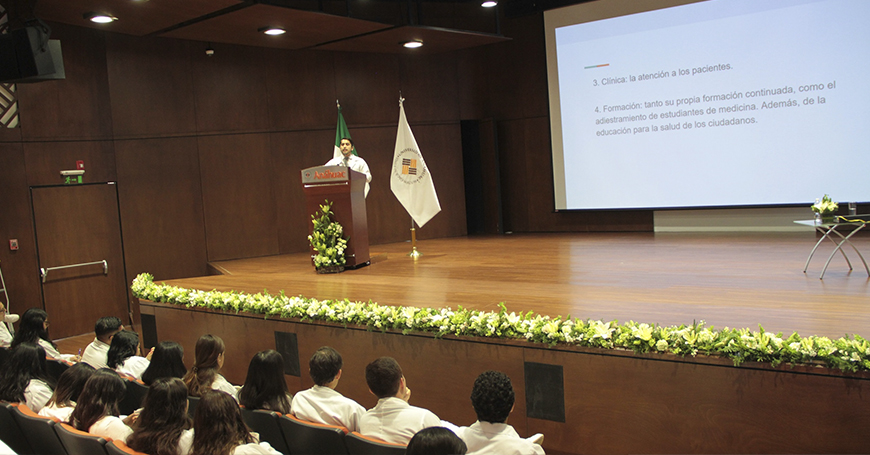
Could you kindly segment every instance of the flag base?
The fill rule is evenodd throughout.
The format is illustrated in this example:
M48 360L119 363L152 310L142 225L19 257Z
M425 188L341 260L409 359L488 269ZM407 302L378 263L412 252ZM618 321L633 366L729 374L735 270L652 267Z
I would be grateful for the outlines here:
M411 252L407 255L415 260L416 260L424 254L420 252L419 252L416 247L417 246L413 246Z

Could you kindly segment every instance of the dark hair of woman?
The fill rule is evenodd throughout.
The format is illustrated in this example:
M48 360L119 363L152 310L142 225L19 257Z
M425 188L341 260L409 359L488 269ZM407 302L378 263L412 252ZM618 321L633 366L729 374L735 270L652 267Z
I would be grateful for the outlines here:
M244 444L257 442L242 419L240 407L230 395L220 391L208 390L203 393L200 401L196 408L193 425L194 437L192 448L190 455L229 455L234 451L235 447Z
M142 381L147 385L151 385L156 379L173 377L178 378L183 378L187 371L183 361L184 350L180 344L174 341L162 341L155 348L149 365L142 375Z
M444 427L428 427L415 434L409 442L405 454L408 455L464 455L467 451L467 445L454 432Z
M282 355L274 350L266 350L257 353L251 360L244 385L239 392L239 403L247 408L252 410L261 409L269 410L285 414L290 412L290 400L288 396L288 390L284 376L284 367Z
M46 405L54 405L57 407L69 407L74 406L80 395L87 380L94 374L95 370L91 365L83 362L79 362L64 371L60 376L53 394Z
M137 354L137 349L139 345L139 337L137 333L130 331L123 330L115 334L112 339L110 345L107 355L107 365L109 368L116 369L121 365L129 358Z
M11 402L25 402L25 391L32 379L39 379L51 386L55 385L47 373L45 350L39 345L32 343L21 343L11 350L0 374L0 400Z
M194 396L200 396L207 390L211 390L211 385L217 376L222 365L222 356L225 350L225 345L221 338L207 334L200 337L197 341L195 347L195 359L193 367L186 373L183 379L188 388L189 395Z
M123 398L126 392L126 386L123 379L114 370L103 368L96 371L86 382L77 402L76 406L70 417L70 424L81 431L88 432L90 427L105 416L119 416L118 404Z
M128 437L126 444L134 450L152 455L176 455L178 451L178 443L183 431L189 429L192 423L187 411L187 388L180 378L157 378L149 389L144 399L143 408L135 425L134 432Z
M30 343L37 344L40 338L54 346L50 339L45 323L48 319L47 312L39 308L30 308L24 312L20 319L19 328L12 341L10 347L13 348L22 343Z

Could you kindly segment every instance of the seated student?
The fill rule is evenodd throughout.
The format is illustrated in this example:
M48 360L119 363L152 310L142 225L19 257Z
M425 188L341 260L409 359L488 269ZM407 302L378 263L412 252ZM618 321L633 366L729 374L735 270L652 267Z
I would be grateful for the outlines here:
M72 361L78 361L80 358L76 355L60 354L55 345L49 338L48 329L49 326L48 315L44 310L37 308L29 308L22 316L18 332L14 336L11 346L13 348L22 343L31 343L38 344L43 347L47 356L53 359Z
M140 380L142 375L150 363L150 357L154 350L149 352L148 357L142 357L141 352L138 333L124 330L115 334L111 341L110 348L107 354L107 367L115 370L120 374Z
M544 450L539 444L520 437L512 426L506 424L506 420L513 409L515 397L511 382L508 376L503 373L495 371L486 371L478 376L474 384L471 396L472 404L479 420L469 427L461 427L457 433L468 446L468 454L481 455L485 454L502 455L544 455Z
M70 415L74 409L79 396L87 380L94 374L95 370L92 366L82 362L79 362L64 371L60 376L53 394L47 404L37 414L47 417L52 417L62 422L68 421Z
M368 411L360 418L359 425L361 434L397 444L407 444L413 435L424 428L441 425L440 419L429 410L409 405L411 391L406 385L406 381L401 368L396 360L390 357L381 357L367 365L365 372L367 385L372 393L379 398L377 405Z
M0 303L0 347L9 347L13 339L11 324L19 320L19 316L16 314L8 314L7 309L3 303Z
M220 373L224 360L225 345L221 338L207 333L198 339L195 346L195 359L193 367L186 374L183 379L188 388L189 395L198 397L208 390L221 390L236 399L237 388L226 380Z
M180 378L167 377L156 379L151 385L144 399L143 407L134 425L135 429L127 439L126 445L137 451L153 455L187 455L191 447L192 438L182 438L182 434L192 427L192 422L188 414L188 401L187 388Z
M408 455L465 455L467 451L466 445L454 432L447 428L443 427L430 427L422 430L415 434L409 442L405 454Z
M12 349L0 374L0 400L24 403L33 411L38 413L42 409L52 396L53 382L47 374L45 350L39 345L31 343L21 343Z
M186 431L182 439L192 438L192 449L189 455L282 455L266 442L259 442L258 434L252 433L242 419L240 408L232 396L220 391L210 390L203 393L200 401L195 411L193 429Z
M118 317L110 316L101 318L95 322L95 339L86 347L82 356L82 361L88 363L96 369L107 367L107 356L111 341L114 335L124 329L122 322Z
M318 349L309 360L309 374L315 384L312 388L299 392L294 396L291 407L291 413L300 419L318 423L342 426L351 431L359 431L359 418L365 413L365 409L355 401L345 397L340 393L334 390L338 384L342 372L343 360L340 354L333 348L325 346Z
M135 414L128 416L122 420L119 416L118 404L123 398L126 392L126 385L116 371L107 368L103 368L96 371L86 382L68 422L72 426L81 431L105 438L116 439L125 442L133 430L129 426L136 418Z
M282 355L274 350L266 350L255 354L249 365L245 383L238 392L238 402L247 409L256 410L260 409L273 411L285 414L289 413L293 396L289 393L284 376L284 364Z
M150 364L142 375L141 379L145 384L150 386L156 379L163 378L183 378L188 371L183 362L184 351L182 346L178 343L174 341L161 341L154 349Z

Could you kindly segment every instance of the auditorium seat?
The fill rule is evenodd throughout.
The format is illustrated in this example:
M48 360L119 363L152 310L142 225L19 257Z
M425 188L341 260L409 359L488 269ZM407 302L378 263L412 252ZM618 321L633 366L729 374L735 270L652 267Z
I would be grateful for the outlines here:
M32 451L29 444L14 417L13 416L13 408L20 404L0 401L0 439L11 449L16 453L21 454L31 453Z
M368 437L363 435L358 432L352 432L346 436L345 441L349 453L356 455L404 455L406 450L406 445L391 443L374 438Z
M126 445L123 441L117 440L113 440L106 445L107 451L109 455L149 455L135 450Z
M310 422L299 419L291 415L284 415L279 418L279 422L284 434L290 454L337 455L347 455L348 451L345 444L345 436L349 430L343 427Z
M52 359L48 358L46 362L46 367L48 376L52 378L56 382L62 373L68 369L71 365L71 363L62 360Z
M194 418L195 414L195 410L200 401L200 397L190 396L188 396L188 415L192 418Z
M148 390L148 387L140 381L135 379L124 379L126 387L126 392L124 397L119 404L119 410L122 415L130 415L136 410L142 407L143 400Z
M92 435L86 432L81 431L65 423L60 423L54 427L67 452L67 453L72 454L103 455L108 455L106 446L109 440L101 437Z
M240 406L243 419L251 430L257 432L260 437L260 441L268 442L274 449L285 454L291 453L288 449L287 444L278 420L281 414L272 411L260 410L250 410Z
M24 436L28 442L34 454L47 455L67 455L67 452L58 436L54 427L57 425L57 421L49 417L41 416L35 413L26 406L18 406L12 409L13 416L21 429Z

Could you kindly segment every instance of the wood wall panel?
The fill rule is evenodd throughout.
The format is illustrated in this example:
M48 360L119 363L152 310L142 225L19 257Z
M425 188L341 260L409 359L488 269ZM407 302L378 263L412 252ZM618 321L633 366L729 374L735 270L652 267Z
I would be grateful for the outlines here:
M400 89L405 100L405 110L408 121L411 125L429 122L456 122L459 114L457 69L455 53L443 53L432 55L401 55L400 60L400 68L401 82ZM398 106L396 106L396 119L398 119Z
M241 135L199 136L198 141L208 256L210 261L278 254L275 188L273 184L273 167L268 134L243 134Z
M269 128L269 106L267 98L265 65L269 63L272 51L266 49L223 44L214 46L216 53L210 57L204 55L204 46L191 43L189 51L194 80L193 85L195 99L197 129L199 133L221 133L247 131L263 131Z
M336 98L340 101L349 130L356 144L358 131L361 126L370 125L398 124L398 100L400 83L398 56L390 54L360 54L338 53L335 57L335 74ZM366 148L361 148L360 155L369 153ZM360 142L361 147L365 144Z
M61 40L65 74L65 80L47 81L34 84L18 84L21 132L23 140L109 139L113 136L106 67L105 36L101 31L52 23L52 38Z
M327 145L332 144L337 116L334 64L335 54L327 52L307 51L294 52L274 51L270 63L266 68L267 74L268 102L270 117L270 128L275 131L331 128L333 132Z
M114 148L114 143L110 141L85 141L83 142L25 142L23 146L26 160L28 185L32 186L51 185L58 185L63 183L63 179L60 170L75 170L77 160L84 160L85 173L82 177L84 183L117 181Z
M13 313L20 314L29 307L42 307L42 300L39 279L38 263L32 218L30 195L26 179L26 171L23 147L21 143L0 143L0 208L0 264L7 288L9 302ZM19 250L11 251L8 246L8 239L17 239L19 243ZM5 304L6 297L0 297Z
M157 280L207 275L207 261L202 192L196 137L179 138L124 140L114 142L116 149L123 236L128 276L134 277L143 272L152 273Z
M192 84L190 56L205 57L190 50L198 45L186 41L157 38L134 37L120 34L107 34L107 45L106 58L112 109L112 121L115 137L161 136L194 133L196 129L196 113Z

